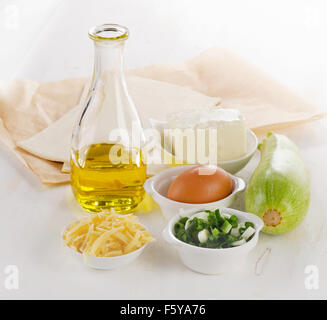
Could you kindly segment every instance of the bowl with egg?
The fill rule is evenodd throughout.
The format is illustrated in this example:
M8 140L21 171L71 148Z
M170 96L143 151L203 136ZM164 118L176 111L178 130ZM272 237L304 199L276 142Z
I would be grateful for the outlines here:
M200 209L204 206L208 208L221 207L229 207L234 201L236 196L245 189L246 184L242 179L229 173L215 165L184 165L169 168L164 170L147 180L144 185L145 190L150 194L160 207L162 212L166 219L171 219L181 209Z
M232 271L232 270L244 268L248 255L256 247L259 237L259 233L263 226L262 220L258 217L252 214L228 208L216 208L208 209L205 205L200 209L182 210L171 219L162 233L165 240L176 249L184 265L194 271L205 274L219 274Z

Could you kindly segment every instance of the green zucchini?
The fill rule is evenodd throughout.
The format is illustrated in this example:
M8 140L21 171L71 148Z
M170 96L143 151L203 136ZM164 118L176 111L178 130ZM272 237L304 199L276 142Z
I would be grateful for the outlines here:
M260 162L250 179L245 196L245 203L247 211L261 217L265 225L262 231L271 234L280 234L288 232L297 227L303 220L308 210L310 199L310 181L308 171L303 161L295 144L284 135L273 133L269 133L260 146L261 156Z

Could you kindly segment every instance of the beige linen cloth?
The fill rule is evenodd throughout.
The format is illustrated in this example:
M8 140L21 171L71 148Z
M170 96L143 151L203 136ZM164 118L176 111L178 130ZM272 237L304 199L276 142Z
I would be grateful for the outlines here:
M194 58L181 64L163 65L155 65L130 71L128 74L185 86L209 96L222 98L222 107L226 107L239 109L246 119L247 126L254 130L257 134L315 120L326 116L326 114L268 76L229 51L219 48L211 48ZM37 157L17 147L16 142L29 138L44 129L78 104L87 78L41 83L28 80L16 80L0 83L0 140L12 150L22 162L36 174L43 183L58 184L68 182L70 178L69 174L61 173L62 163L45 160Z

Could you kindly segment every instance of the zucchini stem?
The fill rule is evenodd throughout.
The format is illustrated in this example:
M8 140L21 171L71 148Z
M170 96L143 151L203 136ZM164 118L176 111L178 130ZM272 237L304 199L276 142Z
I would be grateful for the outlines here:
M275 227L277 226L281 223L282 217L281 213L277 210L274 209L270 209L266 211L263 216L263 220L266 226L271 226Z

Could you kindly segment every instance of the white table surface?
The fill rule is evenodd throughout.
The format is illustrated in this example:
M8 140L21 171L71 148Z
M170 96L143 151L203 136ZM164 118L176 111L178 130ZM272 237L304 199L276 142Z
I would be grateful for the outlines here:
M298 145L311 174L312 201L306 220L299 228L286 235L274 237L262 234L258 245L249 258L242 272L215 276L208 276L194 273L183 266L173 248L165 244L160 234L165 222L160 212L156 211L138 216L157 239L136 262L122 269L108 272L89 269L61 248L60 231L81 210L74 201L69 185L51 188L43 185L10 154L0 145L0 205L0 298L65 298L136 299L212 299L235 298L257 299L270 298L327 298L327 252L326 248L327 180L326 166L327 148L326 122L319 122L291 129L286 132ZM210 46L221 45L230 48L319 106L327 109L326 16L326 1L246 1L238 0L224 1L140 0L136 1L116 0L109 1L3 0L0 4L0 80L21 77L44 81L89 75L92 69L93 49L86 33L90 26L107 22L113 22L127 25L132 33L125 50L126 64L128 68L157 63L169 63L178 62L194 56ZM316 265L320 271L319 290L307 290L304 284L306 275L303 271L307 265ZM4 271L7 265L17 265L19 272L19 290L7 290L4 285L6 277ZM255 269L256 261L267 248L272 249L262 267ZM258 155L240 175L246 177L259 160ZM243 203L240 198L236 207Z

